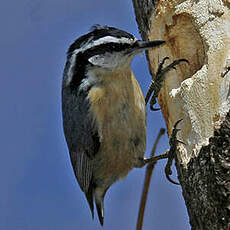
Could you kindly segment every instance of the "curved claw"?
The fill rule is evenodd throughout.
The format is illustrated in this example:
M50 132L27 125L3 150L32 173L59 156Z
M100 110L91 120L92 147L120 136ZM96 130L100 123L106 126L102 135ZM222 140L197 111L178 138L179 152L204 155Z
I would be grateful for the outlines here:
M180 185L181 184L177 182L170 178L171 177L167 174L166 173L166 178L172 183L176 185Z
M186 59L178 59L174 61L170 64L172 68L173 67L176 65L177 65L182 62L187 62L185 63L190 64L188 60Z
M178 122L177 120L175 124L174 124L171 136L170 141L171 144L176 145L177 138L176 137L178 131L180 131L180 129L177 129L178 124L184 119L179 119Z
M172 175L171 164L171 160L169 163L169 160L165 167L165 173L166 177L168 180L169 181L174 184L179 185L181 184L177 182L172 179L171 179L170 175Z
M162 67L167 59L168 61L169 59L168 55L167 57L164 57L160 63L158 69L157 73L158 72L162 69Z
M150 109L153 111L158 111L162 109L159 108L154 108L153 105L150 105Z
M182 62L186 62L186 63L190 64L188 60L184 58L185 59L179 59L175 61L178 61L178 63Z
M170 59L168 56L166 57L164 57L160 64L162 65L166 62L165 61Z
M156 104L156 99L155 92L151 99L150 104L150 108L152 111L156 111L160 110L160 108L156 108L152 107Z
M174 125L174 129L176 129L177 125L184 119L182 118L177 121L176 122ZM179 130L179 129L178 128L178 130Z
M168 55L167 57L164 57L162 61L160 63L158 67L156 75L156 78L157 80L159 75L161 77L160 73L162 70L164 64L166 60L170 60L169 59Z
M172 179L171 179L170 175L172 175L172 171L170 167L170 165L166 165L165 169L165 173L166 177L168 180L169 181L174 184L179 185L181 184L177 182Z
M177 140L177 142L182 144L186 145L186 143L180 140Z
M171 68L175 69L175 66L182 62L185 62L189 64L189 61L186 59L180 59L173 61L173 62L163 69L164 74L165 73L169 71L171 70L169 69L173 69Z

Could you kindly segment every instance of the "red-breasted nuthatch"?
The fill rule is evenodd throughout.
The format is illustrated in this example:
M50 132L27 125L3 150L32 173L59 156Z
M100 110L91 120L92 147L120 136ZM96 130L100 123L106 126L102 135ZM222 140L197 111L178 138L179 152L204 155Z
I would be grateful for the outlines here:
M103 201L106 192L111 185L118 180L126 176L130 170L136 167L142 167L144 164L144 156L146 145L146 117L145 100L141 89L130 68L130 63L135 55L145 50L161 45L165 41L142 41L138 40L132 35L126 32L112 27L102 26L97 26L91 32L78 38L70 47L67 54L67 61L63 75L62 96L63 123L65 135L73 168L78 182L87 199L89 206L94 217L94 201L96 204L98 215L101 225L103 225L104 215Z

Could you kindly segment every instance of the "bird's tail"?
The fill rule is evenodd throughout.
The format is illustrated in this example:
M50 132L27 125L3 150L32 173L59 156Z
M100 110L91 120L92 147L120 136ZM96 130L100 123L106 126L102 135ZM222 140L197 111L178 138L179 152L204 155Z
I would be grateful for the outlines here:
M98 216L99 220L101 225L103 226L104 220L104 197L106 192L108 188L98 187L96 189L95 187L94 194L95 200Z

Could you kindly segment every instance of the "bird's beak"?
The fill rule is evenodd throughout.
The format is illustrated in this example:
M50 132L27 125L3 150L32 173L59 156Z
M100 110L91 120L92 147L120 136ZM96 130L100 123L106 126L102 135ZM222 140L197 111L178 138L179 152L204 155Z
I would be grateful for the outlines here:
M139 50L144 50L149 49L154 47L159 46L165 43L165 41L163 40L158 40L154 41L137 41L136 44L136 49Z
M132 55L134 54L135 55L142 52L142 51L152 48L159 46L164 44L166 42L163 40L147 41L141 41L140 40L136 41L133 45L132 48L128 50L128 53Z

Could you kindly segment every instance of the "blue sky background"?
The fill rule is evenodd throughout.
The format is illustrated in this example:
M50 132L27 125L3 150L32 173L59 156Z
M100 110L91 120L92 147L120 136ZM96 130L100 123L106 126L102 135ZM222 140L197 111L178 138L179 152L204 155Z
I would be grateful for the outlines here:
M87 202L74 177L62 129L61 106L61 88L62 74L66 59L65 54L70 44L79 36L87 32L93 24L111 25L126 30L140 39L131 0L121 0L111 1L101 0L95 1L86 0L82 1L76 0L25 0L15 1L10 0L1 2L0 13L0 25L1 29L0 44L0 75L1 79L0 100L1 107L0 118L1 131L0 135L1 145L0 178L1 183L0 194L0 230L56 230L101 229L97 217L93 222ZM189 229L188 218L180 186L176 186L168 182L165 177L163 168L166 161L158 163L153 176L150 189L143 229L170 230L182 230ZM107 193L105 199L105 218L104 229L135 229L136 222L145 169L134 169L125 179L114 184ZM147 156L150 151L154 140L160 127L165 127L161 112L148 112L148 137ZM150 77L145 58L137 56L131 64L145 94L150 81ZM162 154L168 147L168 139L166 135L161 140L157 152Z

